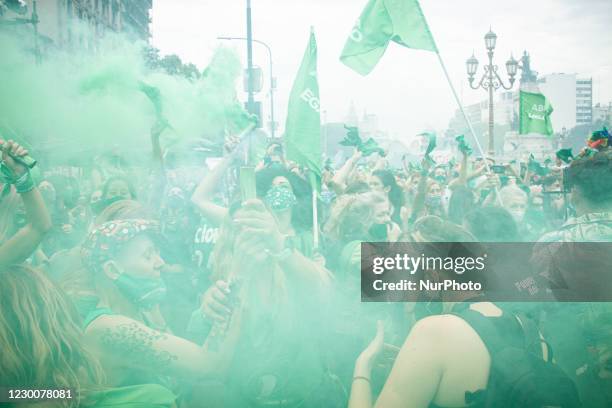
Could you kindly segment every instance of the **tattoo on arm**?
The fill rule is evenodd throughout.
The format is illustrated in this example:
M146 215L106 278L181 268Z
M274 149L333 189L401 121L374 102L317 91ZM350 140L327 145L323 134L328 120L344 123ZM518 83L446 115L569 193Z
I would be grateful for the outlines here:
M112 328L108 328L102 333L101 340L103 345L122 355L129 356L130 360L136 361L140 364L159 370L167 369L171 362L177 360L178 357L166 350L162 350L154 346L156 341L165 340L168 338L167 334L144 329L136 323L125 323Z

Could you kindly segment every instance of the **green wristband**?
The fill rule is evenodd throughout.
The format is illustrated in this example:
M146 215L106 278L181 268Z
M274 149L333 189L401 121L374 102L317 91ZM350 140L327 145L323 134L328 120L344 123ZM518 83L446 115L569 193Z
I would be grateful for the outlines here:
M35 185L33 180L29 171L28 171L15 180L14 183L17 193L21 194L26 193L34 189Z

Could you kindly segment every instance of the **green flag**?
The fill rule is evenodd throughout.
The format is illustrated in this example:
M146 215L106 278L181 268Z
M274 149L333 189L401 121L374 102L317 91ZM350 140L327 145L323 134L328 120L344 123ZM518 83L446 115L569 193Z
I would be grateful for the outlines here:
M564 163L569 164L574 158L573 153L571 148L562 148L564 149L559 149L556 153L556 157L564 162Z
M465 140L465 136L463 134L456 136L455 140L457 141L459 150L467 156L471 155L473 152L472 148L469 145Z
M430 155L436 147L437 145L437 138L435 133L429 132L424 132L420 134L417 136L422 136L426 137L428 141L428 145L425 152L424 159L431 163L433 165L435 165L435 160L432 159Z
M520 112L520 129L519 134L537 133L550 136L553 134L553 130L550 116L553 111L552 107L545 96L543 94L520 91L520 101L519 106Z
M405 47L438 52L437 48L419 4L418 0L369 0L359 19L355 25L345 45L340 58L343 63L363 76L370 73L384 54L389 42L393 41Z
M317 75L317 46L314 32L311 31L309 42L290 94L285 132L286 155L288 159L308 168L317 175L321 175L321 136L319 89Z

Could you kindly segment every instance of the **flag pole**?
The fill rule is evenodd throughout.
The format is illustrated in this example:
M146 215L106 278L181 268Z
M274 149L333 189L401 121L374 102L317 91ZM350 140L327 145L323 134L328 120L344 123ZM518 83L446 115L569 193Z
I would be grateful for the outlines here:
M437 56L448 83L450 87L456 102L463 117L468 126L469 130L475 141L477 147L483 159L485 166L486 172L491 175L491 170L479 140L476 135L470 120L465 111L454 86L451 80L443 60L439 51L439 49L436 53ZM503 203L500 195L499 190L496 185L494 188L499 205L503 207Z
M314 249L318 251L319 245L319 230L318 217L317 194L316 175L310 170L309 175L312 192L312 205L313 227L313 241Z

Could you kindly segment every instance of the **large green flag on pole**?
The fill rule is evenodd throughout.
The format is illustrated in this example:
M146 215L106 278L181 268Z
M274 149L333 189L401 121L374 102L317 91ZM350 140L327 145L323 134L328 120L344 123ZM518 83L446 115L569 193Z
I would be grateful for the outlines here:
M418 0L369 0L359 19L355 25L345 45L340 58L343 63L363 76L370 73L384 54L390 41L409 48L438 52L438 50L420 6Z
M519 134L537 133L550 136L553 134L552 124L550 118L553 109L546 97L539 93L535 93L520 91L520 95L519 108L520 112L519 117L520 129Z
M318 176L321 172L321 132L319 90L317 75L317 46L314 32L311 28L310 39L290 94L285 132L286 155L288 159L308 168Z

